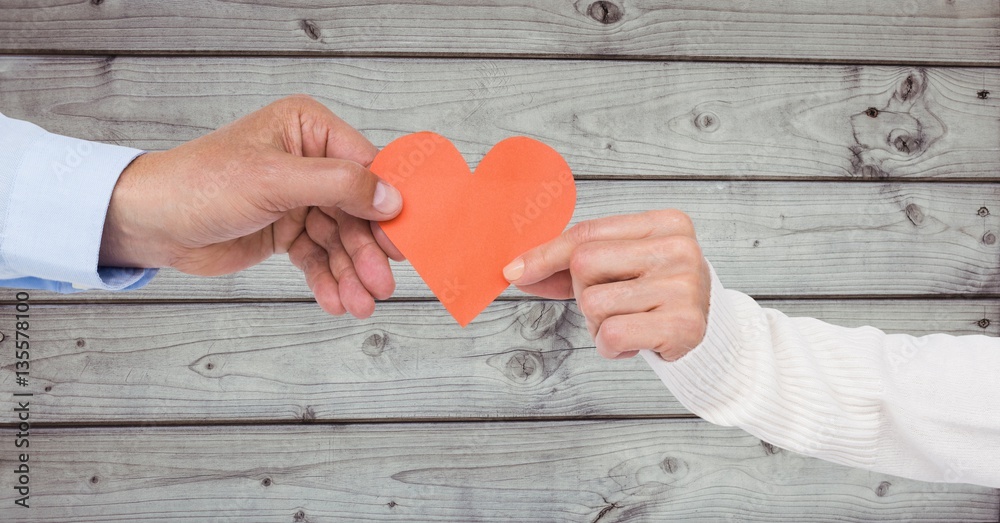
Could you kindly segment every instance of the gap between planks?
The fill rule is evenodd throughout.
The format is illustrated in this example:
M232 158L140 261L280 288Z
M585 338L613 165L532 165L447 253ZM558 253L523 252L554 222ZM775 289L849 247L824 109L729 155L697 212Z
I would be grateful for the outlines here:
M965 62L961 61L923 60L904 61L875 59L857 59L853 60L758 57L725 57L669 55L589 54L536 54L514 53L434 53L370 52L246 51L180 51L176 52L97 49L79 51L71 49L0 49L0 56L29 57L33 56L48 57L65 56L69 57L178 58L298 58L308 59L331 58L375 59L454 60L512 60L561 62L566 61L671 62L738 64L853 66L934 67L957 67L975 69L1000 69L1000 62L986 61Z
M59 299L31 298L32 305L58 306L102 305L122 306L149 305L179 305L248 304L317 303L314 298L243 298L221 299L206 298L174 299L170 298L154 299L115 299L111 298L89 299ZM978 294L874 294L870 295L858 294L845 295L825 294L779 295L748 295L756 301L865 301L888 302L903 300L914 300L940 302L959 301L992 303L992 300L1000 299L1000 293L980 293ZM404 297L376 301L376 304L399 303L438 303L436 299L428 297ZM500 296L494 302L520 302L543 301L570 302L574 300L548 300L526 296ZM0 306L12 306L20 302L12 299L0 299Z
M99 428L134 428L157 427L182 428L280 426L299 427L305 425L322 425L343 426L368 425L458 424L515 423L544 423L608 421L679 420L703 420L699 416L689 413L676 413L678 414L636 415L554 416L543 416L527 417L523 416L491 417L466 416L453 418L437 417L399 418L350 418L331 420L304 420L296 422L285 419L263 419L238 421L228 420L205 420L194 423L189 420L177 421L144 421L131 423L115 422L91 422L79 423L38 421L31 424L32 428L67 429L65 430ZM17 429L17 423L0 422L0 429Z

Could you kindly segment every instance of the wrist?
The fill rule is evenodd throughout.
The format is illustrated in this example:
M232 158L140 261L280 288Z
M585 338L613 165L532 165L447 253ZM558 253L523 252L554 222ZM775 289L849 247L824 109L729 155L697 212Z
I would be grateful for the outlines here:
M154 186L147 181L160 153L144 153L131 162L119 177L112 194L103 229L99 258L99 266L109 267L156 268L167 266L169 258L167 254L166 245L151 219L149 212L157 195L148 193Z

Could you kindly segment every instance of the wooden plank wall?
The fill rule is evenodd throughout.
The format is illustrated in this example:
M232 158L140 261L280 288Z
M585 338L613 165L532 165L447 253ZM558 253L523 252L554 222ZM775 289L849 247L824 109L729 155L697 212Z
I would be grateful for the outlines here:
M191 3L112 0L11 0L0 11L0 110L64 134L155 150L176 146L289 93L311 93L381 145L404 133L428 128L451 137L472 164L503 137L521 133L546 141L563 153L577 174L580 198L574 221L645 209L677 207L693 215L706 251L726 283L786 312L851 326L871 324L893 332L1000 335L1000 3L993 0L800 2L791 0L559 1L213 1ZM999 521L1000 492L968 485L928 484L837 466L775 448L736 429L711 426L688 413L640 361L610 362L597 358L574 304L533 300L511 290L465 330L455 325L407 265L398 266L398 294L366 321L324 316L287 260L278 259L236 276L198 280L167 270L142 292L67 295L32 293L34 336L32 509L14 512L9 473L0 482L0 521L651 521L684 520L799 521L860 520ZM9 337L0 342L0 391L13 390ZM12 292L0 299L0 333L10 326ZM15 467L7 448L0 452L0 469ZM5 417L0 437L9 443L15 430Z

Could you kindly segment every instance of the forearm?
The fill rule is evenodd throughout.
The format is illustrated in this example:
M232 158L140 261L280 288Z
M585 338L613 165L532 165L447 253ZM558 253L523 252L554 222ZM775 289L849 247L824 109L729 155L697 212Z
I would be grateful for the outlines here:
M743 294L724 289L713 274L708 334L701 345L672 364L654 357L646 359L677 398L696 414L714 423L739 427L771 443L790 450L844 464L929 481L966 482L1000 487L1000 346L1000 339L981 336L956 337L941 334L923 337L889 335L870 327L851 329L833 326L811 318L790 318L777 311L765 309Z

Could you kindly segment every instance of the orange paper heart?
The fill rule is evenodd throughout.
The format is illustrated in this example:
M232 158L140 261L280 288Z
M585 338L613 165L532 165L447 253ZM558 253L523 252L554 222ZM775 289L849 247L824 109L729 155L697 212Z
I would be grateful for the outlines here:
M406 257L444 306L463 328L509 285L502 273L503 267L523 252L555 237L563 231L573 214L576 192L571 170L563 158L549 146L527 137L514 137L501 141L485 156L473 174L455 146L444 137L430 132L421 132L401 137L388 145L375 158L371 170L398 189L403 196L403 210L397 217L381 224L386 234Z

